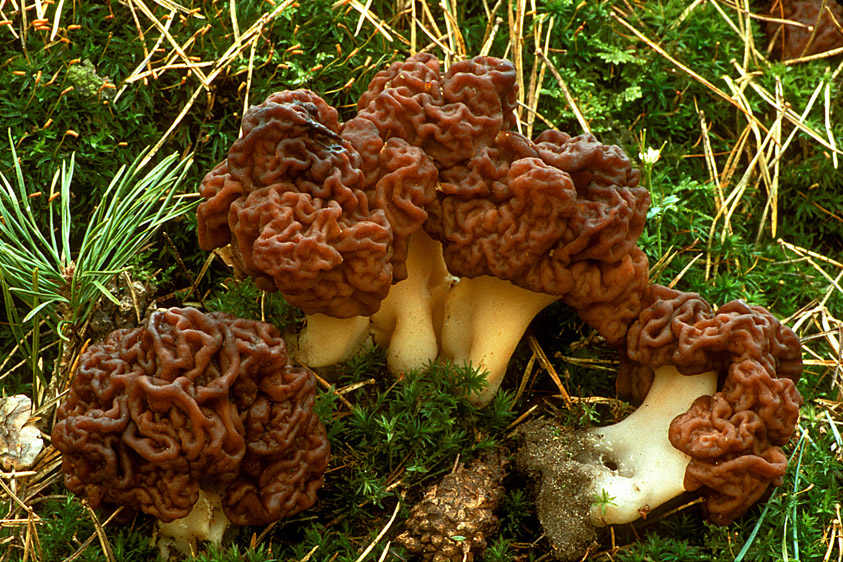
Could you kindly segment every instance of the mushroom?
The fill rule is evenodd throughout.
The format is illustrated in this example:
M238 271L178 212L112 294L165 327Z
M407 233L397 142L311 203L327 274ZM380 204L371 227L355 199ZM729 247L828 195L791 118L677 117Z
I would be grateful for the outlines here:
M309 363L329 363L350 352L367 333L369 321L364 318L375 311L392 283L390 226L383 211L371 209L364 193L359 154L338 136L338 113L312 92L302 90L272 94L263 104L250 108L243 117L241 137L232 145L227 158L204 178L200 192L206 200L197 209L199 242L203 249L210 250L231 243L232 255L239 269L253 278L260 289L283 292L286 300L308 314L308 327L327 326L311 334L332 334L332 340L304 337L301 348Z
M393 281L406 277L405 259L408 236L427 218L423 206L432 195L437 172L422 150L400 139L381 139L370 121L358 120L348 128L350 141L341 136L337 112L311 91L302 90L271 94L264 103L249 109L244 116L241 137L232 145L227 158L204 178L200 192L205 199L197 211L200 246L207 251L230 243L235 261L242 271L255 278L258 288L281 291L289 302L307 314L307 326L299 341L299 358L313 367L330 364L346 358L368 334L369 316L378 310Z
M774 3L770 14L776 18L766 23L766 31L771 43L772 50L783 60L797 59L806 56L823 53L836 49L843 48L843 6L837 0L785 0L780 3ZM800 25L790 24L781 20L788 20Z
M515 71L511 63L491 57L479 57L454 64L444 76L440 71L440 61L432 55L422 53L392 65L376 75L358 103L358 116L343 126L342 136L352 142L361 154L375 154L383 138L388 144L399 140L420 148L433 165L432 186L439 181L440 170L470 158L481 147L491 143L500 130L514 124L515 90ZM375 341L388 349L387 359L390 370L396 373L423 366L439 356L444 302L456 280L448 271L443 260L441 245L419 228L428 218L428 207L434 203L435 191L431 189L414 201L420 206L409 207L419 219L396 246L396 251L406 256L406 275L398 276L381 309L371 317ZM368 189L378 206L388 209L397 198L393 195L384 197ZM378 175L367 172L368 181L381 183L390 176L378 179Z
M539 513L549 534L561 527L560 517L579 522L573 539L560 535L552 537L565 556L576 557L595 536L593 526L631 522L686 490L704 492L709 521L723 525L736 519L758 500L770 484L779 485L786 469L786 458L780 449L793 435L802 399L794 384L801 372L801 347L794 333L762 308L734 300L715 311L696 293L683 293L656 285L648 288L639 317L629 328L618 387L646 396L642 405L628 418L612 426L572 434L544 419L525 426L518 464L536 481ZM566 501L564 493L573 490L574 501Z
M457 361L468 360L488 371L488 386L478 399L481 404L489 401L499 386L511 354L533 317L550 303L562 299L612 344L622 342L628 323L638 314L641 296L647 284L648 259L636 245L650 199L647 190L638 186L639 175L619 147L602 145L590 134L572 138L558 131L546 131L533 142L518 133L504 131L466 163L442 171L436 201L428 208L431 216L424 228L443 245L443 255L449 271L460 279L447 298L441 337L441 356Z
M639 175L619 148L602 145L590 136L573 138L558 131L545 132L534 142L510 130L515 124L516 76L512 63L491 57L478 57L452 65L446 74L440 74L438 58L422 53L377 74L358 104L358 117L344 125L342 135L351 140L362 154L378 146L354 139L376 137L375 133L362 134L361 120L383 138L399 138L424 149L439 170L435 198L424 204L429 217L423 226L432 241L419 231L412 234L408 253L409 277L393 286L380 311L373 316L374 340L388 348L388 366L396 373L438 358L461 362L467 361L489 372L487 389L474 399L486 404L499 386L511 354L534 315L561 297L614 344L622 340L627 325L638 312L638 302L647 282L647 259L635 244L641 232L649 200L647 190L638 186Z
M291 366L281 337L273 326L220 313L204 314L193 308L173 308L154 311L145 327L114 331L101 343L90 346L81 356L69 392L58 408L58 421L52 432L52 443L62 454L62 467L67 488L85 498L93 508L108 503L147 513L166 523L192 517L169 528L183 534L170 543L193 548L197 527L204 527L218 542L222 536L220 516L213 504L221 505L226 518L237 525L265 524L297 513L313 505L327 464L329 444L324 427L312 410L315 399L315 379L309 371ZM196 506L201 492L207 497Z

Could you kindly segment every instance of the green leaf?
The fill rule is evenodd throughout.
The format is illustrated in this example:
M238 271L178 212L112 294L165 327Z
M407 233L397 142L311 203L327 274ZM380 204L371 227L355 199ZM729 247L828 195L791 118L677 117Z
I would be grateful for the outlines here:
M596 53L596 56L605 62L611 64L630 63L643 64L644 61L636 56L633 52L617 49L607 49Z
M57 302L61 299L53 299L43 302L34 308L23 318L22 322L25 323L30 321L34 317L43 309L48 306L54 304L52 303Z
M99 281L94 278L91 282L100 292L104 296L109 300L116 305L120 304L118 299Z

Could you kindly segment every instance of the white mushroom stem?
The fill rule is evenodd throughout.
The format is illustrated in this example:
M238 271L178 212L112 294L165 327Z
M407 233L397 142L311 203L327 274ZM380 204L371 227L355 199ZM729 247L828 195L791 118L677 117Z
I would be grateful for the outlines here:
M441 312L446 294L456 280L448 272L442 256L441 244L433 240L422 230L411 236L407 260L408 277L392 286L380 309L372 317L372 331L376 342L387 350L387 366L395 375L414 368L421 368L435 359L439 353L438 327L441 322Z
M341 362L350 358L364 342L368 336L369 332L370 318L362 316L357 316L349 318L336 318L322 314L313 314L306 317L306 324L298 339L298 347L296 358L304 364L310 367L321 367Z
M480 405L488 404L500 386L509 361L517 345L533 318L544 308L557 300L558 296L534 292L516 286L509 282L488 276L481 276L472 279L462 278L449 292L445 308L441 337L441 357L460 364L469 360L473 366L488 370L488 384L479 395L471 396L472 400Z
M716 393L717 373L712 371L697 375L684 376L674 366L664 366L656 370L653 384L642 405L626 419L614 425L591 430L597 437L596 447L604 466L594 467L593 489L596 500L591 508L590 517L595 526L627 523L646 515L649 511L684 492L684 475L691 458L673 447L668 438L668 431L671 421L688 410L697 397Z
M158 547L162 560L169 560L171 555L196 555L202 543L207 542L220 547L225 532L231 523L223 511L220 493L199 489L199 498L188 515L168 523L158 522Z

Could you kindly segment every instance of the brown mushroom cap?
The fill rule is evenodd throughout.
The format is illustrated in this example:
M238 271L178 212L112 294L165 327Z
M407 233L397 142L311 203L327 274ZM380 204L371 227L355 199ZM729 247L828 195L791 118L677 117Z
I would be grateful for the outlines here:
M388 222L382 210L369 214L365 195L335 182L331 199L314 198L310 193L296 193L286 184L278 184L257 190L233 203L229 215L236 241L232 246L234 256L239 257L243 270L255 277L257 286L265 290L280 290L288 302L300 308L307 314L320 313L342 318L371 314L378 309L392 282L391 247L392 238Z
M342 127L342 135L355 149L361 157L364 180L363 190L367 197L371 208L383 211L391 228L392 237L392 256L391 260L393 283L408 278L406 263L410 236L419 230L428 217L425 207L433 199L439 173L429 156L420 148L412 145L402 138L393 137L386 140L382 138L375 124L366 117L358 117L345 123Z
M478 148L490 144L499 131L510 128L515 122L513 110L516 105L516 77L514 67L511 62L491 57L478 57L454 64L444 76L440 72L440 62L434 55L421 53L393 65L376 74L369 87L358 103L358 117L366 118L376 125L383 140L398 137L424 150L440 168L448 167L472 157Z
M308 314L321 313L343 318L375 312L392 283L393 233L385 212L371 207L365 192L360 156L350 143L340 138L337 112L312 92L300 90L273 94L262 104L249 109L243 119L243 134L230 149L228 159L205 176L201 193L207 199L197 210L200 245L208 250L231 240L233 255L243 271L255 278L257 286L265 290L280 290L290 302Z
M200 247L207 251L227 245L231 240L231 232L228 221L228 211L232 203L240 197L246 194L244 186L229 174L227 158L212 169L204 178L199 190L199 195L205 200L197 207L197 231Z
M393 64L376 75L358 103L358 116L343 125L342 136L352 144L361 156L367 194L372 207L384 210L393 229L393 273L395 282L407 278L406 261L410 237L428 218L426 207L433 201L439 176L437 169L471 158L478 148L492 143L498 132L513 125L516 89L514 68L510 62L492 57L479 57L454 64L444 76L440 72L440 62L435 56L423 53Z
M619 377L619 387L646 393L648 373L663 365L675 365L684 375L715 369L722 382L716 394L697 398L688 412L674 419L670 426L669 437L672 445L692 458L686 473L685 486L687 490L707 489L709 518L715 523L726 524L743 514L771 484L779 485L786 468L786 459L781 449L794 432L802 399L795 386L802 369L800 344L795 334L762 308L734 300L715 311L696 294L679 292L659 286L651 286L645 298L645 308L628 332L625 369Z
M58 409L58 421L52 432L53 445L62 452L65 483L72 492L85 496L94 508L105 502L141 510L167 522L186 516L197 499L199 488L221 482L227 486L223 503L228 517L236 524L264 524L293 514L314 504L327 462L329 446L325 429L312 411L316 385L310 372L290 365L282 338L273 326L218 313L204 314L192 308L160 310L152 314L146 327L114 331L103 343L90 346L82 356L69 393Z
M636 246L650 200L647 190L638 186L639 175L619 147L602 145L589 134L574 138L557 131L542 133L535 143L515 132L499 132L491 146L479 150L471 160L441 171L437 199L428 207L431 217L424 226L430 235L442 242L444 255L450 272L461 277L494 276L531 291L559 296L613 343L622 340L627 326L638 314L640 296L647 284L647 258Z
M773 51L783 60L793 59L826 52L843 46L843 6L835 0L784 0L780 6L781 11L774 9L771 14L775 18L793 21L804 25L790 25L772 21L767 23L766 31L772 42ZM832 17L837 21L836 26Z

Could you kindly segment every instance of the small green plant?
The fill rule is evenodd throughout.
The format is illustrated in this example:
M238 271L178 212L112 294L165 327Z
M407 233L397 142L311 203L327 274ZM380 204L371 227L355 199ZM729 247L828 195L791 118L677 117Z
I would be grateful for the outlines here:
M502 536L519 538L527 532L529 532L528 522L534 515L534 509L532 500L524 489L516 488L511 488L507 490L501 510L500 516L501 532Z
M511 550L511 541L504 538L497 538L487 547L484 558L485 558L486 562L508 562L515 559L515 558Z
M14 160L15 186L0 173L0 278L7 318L40 390L46 389L47 379L43 374L41 324L47 327L49 336L64 342L82 326L100 298L115 299L105 286L109 280L124 269L134 254L148 242L162 224L187 212L193 206L175 195L176 191L192 160L170 155L141 177L143 154L129 167L122 167L116 172L103 197L89 218L73 217L71 210L74 158L55 171L50 186L30 187L25 180L9 130L10 147ZM72 244L72 226L79 223L86 224L79 244ZM29 323L33 327L31 340L26 334L25 328ZM26 312L21 318L17 303L22 304ZM37 391L34 396L36 403L43 396Z
M378 347L353 359L340 369L338 387L362 385L354 394L355 401L350 410L330 391L322 392L316 408L327 427L335 462L345 468L335 474L336 488L326 486L327 501L343 505L342 511L350 515L364 513L370 505L381 507L405 487L431 483L449 471L457 457L465 463L478 454L497 445L497 435L512 419L510 394L503 392L486 408L478 409L467 398L485 384L483 373L466 365L432 363L423 370L406 372L397 382L386 373L384 351ZM373 374L381 378L370 379Z
M299 310L289 305L281 293L267 293L257 288L251 278L241 280L226 279L204 302L208 310L224 312L247 319L266 321L272 323L283 332L292 331L302 315Z
M231 548L225 549L211 546L207 551L201 553L194 557L189 558L190 562L276 562L282 559L274 557L264 544L253 548L242 549L235 544Z
M602 488L600 494L595 494L594 499L594 504L600 507L601 515L605 515L607 510L609 506L613 506L617 505L614 501L615 497L609 495L608 491Z

